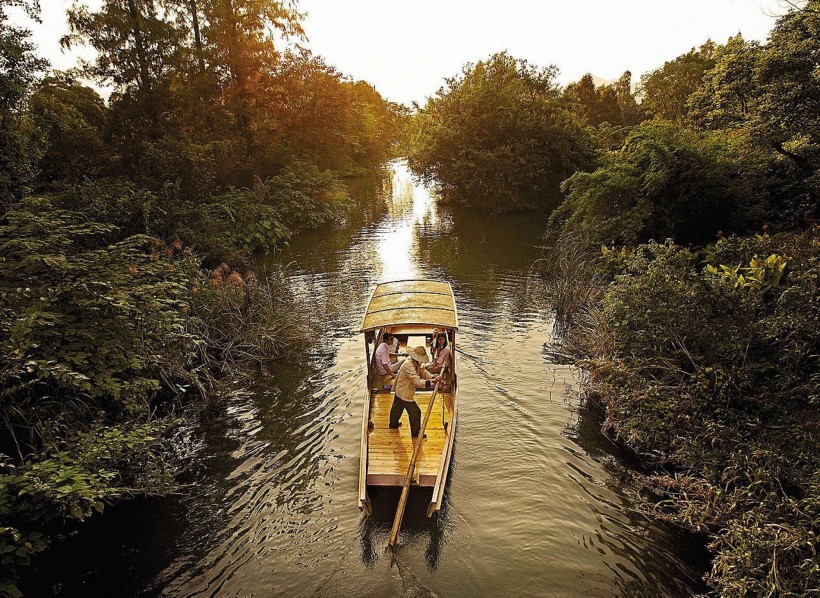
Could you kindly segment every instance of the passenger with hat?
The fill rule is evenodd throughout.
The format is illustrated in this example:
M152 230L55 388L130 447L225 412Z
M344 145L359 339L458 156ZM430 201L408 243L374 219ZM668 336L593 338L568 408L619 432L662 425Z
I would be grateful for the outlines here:
M423 347L413 347L407 349L408 358L402 364L398 371L394 386L394 400L390 410L389 425L390 429L397 429L401 424L400 419L404 410L407 410L409 419L412 437L417 439L421 426L421 410L415 400L415 390L429 387L430 382L435 383L441 381L441 376L434 376L421 366L429 361L426 351Z

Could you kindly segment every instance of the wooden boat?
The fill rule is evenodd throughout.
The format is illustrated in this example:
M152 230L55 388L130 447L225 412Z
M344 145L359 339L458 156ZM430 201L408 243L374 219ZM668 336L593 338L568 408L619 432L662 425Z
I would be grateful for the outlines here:
M452 357L452 367L437 394L426 430L427 437L418 453L413 480L413 486L429 487L433 490L427 513L428 517L440 509L452 455L457 416L456 332L458 328L458 318L452 289L449 283L435 280L401 280L379 284L373 291L361 327L364 336L368 373L368 386L362 421L358 494L358 507L371 513L368 486L402 486L407 473L414 446L407 423L395 430L388 428L389 413L394 397L391 385L384 385L375 371L375 350L385 333L389 332L399 339L400 355L407 347L422 346L429 352L434 329L447 335ZM433 395L432 390L416 390L415 398L424 415Z

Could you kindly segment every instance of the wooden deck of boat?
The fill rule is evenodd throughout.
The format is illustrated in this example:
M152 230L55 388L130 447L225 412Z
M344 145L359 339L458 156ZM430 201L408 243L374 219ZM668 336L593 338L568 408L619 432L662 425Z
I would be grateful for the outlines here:
M379 393L372 396L370 420L375 426L369 434L368 454L367 483L371 485L401 485L408 468L413 449L413 445L407 415L402 415L402 426L396 430L389 429L389 412L393 402L393 393ZM443 451L445 450L448 432L444 430L442 422L442 413L445 403L451 405L451 393L440 393L437 397L426 430L427 437L417 459L418 484L422 486L434 486L437 477ZM432 393L428 391L417 391L415 397L423 415L426 411ZM450 421L451 413L448 409L446 417Z

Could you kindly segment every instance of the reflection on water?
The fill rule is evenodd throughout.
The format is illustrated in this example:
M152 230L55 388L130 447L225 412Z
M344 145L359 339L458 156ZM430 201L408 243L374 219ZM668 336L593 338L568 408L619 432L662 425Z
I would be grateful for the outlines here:
M687 563L684 541L635 513L595 421L578 414L575 371L546 361L542 347L552 336L551 324L529 298L534 281L529 267L539 255L538 243L545 219L533 214L492 217L480 212L441 209L425 188L415 185L400 162L381 180L360 185L361 210L335 228L298 236L283 253L269 258L290 263L290 283L311 326L310 334L291 356L254 380L229 390L207 410L195 441L205 446L184 495L122 507L43 559L28 583L32 594L212 596L349 596L420 595L681 596L700 590L698 570ZM414 277L444 278L452 283L459 308L460 416L452 468L441 513L431 520L425 516L429 490L411 492L396 557L385 551L399 492L391 488L373 491L374 515L364 518L356 508L360 421L365 389L364 352L357 330L367 297L378 281Z

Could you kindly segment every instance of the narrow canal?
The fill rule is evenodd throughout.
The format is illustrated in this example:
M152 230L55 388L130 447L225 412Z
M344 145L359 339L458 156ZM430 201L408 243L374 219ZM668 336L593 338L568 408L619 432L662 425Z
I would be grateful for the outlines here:
M204 423L188 439L199 455L187 477L189 484L177 496L139 501L114 509L44 556L27 575L23 585L29 595L96 596L685 596L701 590L702 556L686 540L635 512L608 442L600 435L596 418L578 410L577 380L571 368L550 363L542 348L552 335L548 315L532 300L533 270L545 218L530 214L499 217L439 208L425 188L415 184L399 162L379 185L362 185L361 210L347 222L298 237L281 253L268 259L288 264L288 279L310 327L302 347L251 385L239 384L202 414ZM378 281L413 277L443 278L452 282L460 315L459 354L460 410L453 465L443 509L437 518L425 518L425 490L412 495L403 526L397 560L393 561L385 546L399 493L385 490L374 494L375 515L366 519L356 508L360 422L365 389L364 352L357 330L369 292Z

